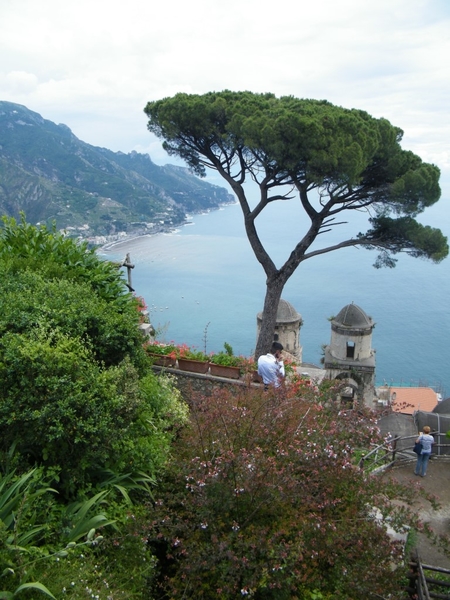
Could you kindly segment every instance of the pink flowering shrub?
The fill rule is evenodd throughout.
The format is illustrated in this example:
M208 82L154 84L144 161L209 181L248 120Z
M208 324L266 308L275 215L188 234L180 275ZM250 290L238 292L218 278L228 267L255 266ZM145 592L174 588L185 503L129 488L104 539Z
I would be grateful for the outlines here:
M305 381L282 394L244 389L240 392L218 391L209 398L194 396L190 399L191 421L177 442L173 462L157 497L149 541L159 561L160 575L154 586L155 597L178 599L185 598L232 599L244 596L251 598L281 600L310 598L352 600L386 595L398 589L401 570L392 572L391 566L400 556L400 549L371 515L375 504L383 514L389 513L393 526L412 521L405 508L390 503L392 497L408 499L408 492L363 473L352 462L354 449L380 443L379 432L371 415L365 410L339 411L333 404L316 400L332 393L330 389L324 391Z

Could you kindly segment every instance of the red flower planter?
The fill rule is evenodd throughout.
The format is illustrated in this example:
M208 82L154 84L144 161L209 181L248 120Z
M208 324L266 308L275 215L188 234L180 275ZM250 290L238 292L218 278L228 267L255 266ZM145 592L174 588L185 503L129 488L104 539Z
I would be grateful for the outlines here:
M206 374L209 368L209 362L198 361L190 359L182 358L178 358L178 366L180 370L197 373Z
M236 366L231 366L219 365L214 363L210 363L210 374L216 376L226 378L235 379L239 379L240 375L240 368Z
M149 353L150 358L153 360L153 364L158 366L169 367L174 367L176 363L176 358L172 358L172 357L168 355L164 355L154 354Z

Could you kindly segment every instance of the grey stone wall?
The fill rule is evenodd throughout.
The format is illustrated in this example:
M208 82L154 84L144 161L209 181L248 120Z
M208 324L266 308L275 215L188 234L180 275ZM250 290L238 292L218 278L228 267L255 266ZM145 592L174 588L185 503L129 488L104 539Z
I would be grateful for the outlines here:
M183 397L187 400L192 393L207 396L211 395L215 389L233 389L252 386L250 387L264 389L261 384L255 383L242 379L230 379L213 376L209 374L199 374L172 368L166 368L153 365L152 368L156 374L164 372L174 375L177 381L177 387L180 391Z

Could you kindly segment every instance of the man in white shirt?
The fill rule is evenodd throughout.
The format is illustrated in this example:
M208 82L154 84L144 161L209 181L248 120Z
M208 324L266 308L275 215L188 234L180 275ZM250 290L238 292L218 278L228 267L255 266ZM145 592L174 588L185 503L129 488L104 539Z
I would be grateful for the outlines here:
M278 342L273 342L270 353L260 356L258 360L258 373L262 378L266 390L270 384L276 388L280 387L285 374L284 364L281 355L283 348L282 344Z

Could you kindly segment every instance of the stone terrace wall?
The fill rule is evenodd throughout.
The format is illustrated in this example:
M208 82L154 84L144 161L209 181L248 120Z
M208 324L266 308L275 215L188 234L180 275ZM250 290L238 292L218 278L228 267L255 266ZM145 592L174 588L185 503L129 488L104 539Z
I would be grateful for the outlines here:
M191 372L183 371L173 368L160 367L154 365L152 368L156 374L163 372L173 374L177 381L177 387L180 391L186 400L191 393L208 396L212 394L214 389L221 388L233 389L251 386L256 389L262 389L263 385L256 383L250 383L241 379L230 379L209 375L211 374L199 374Z

